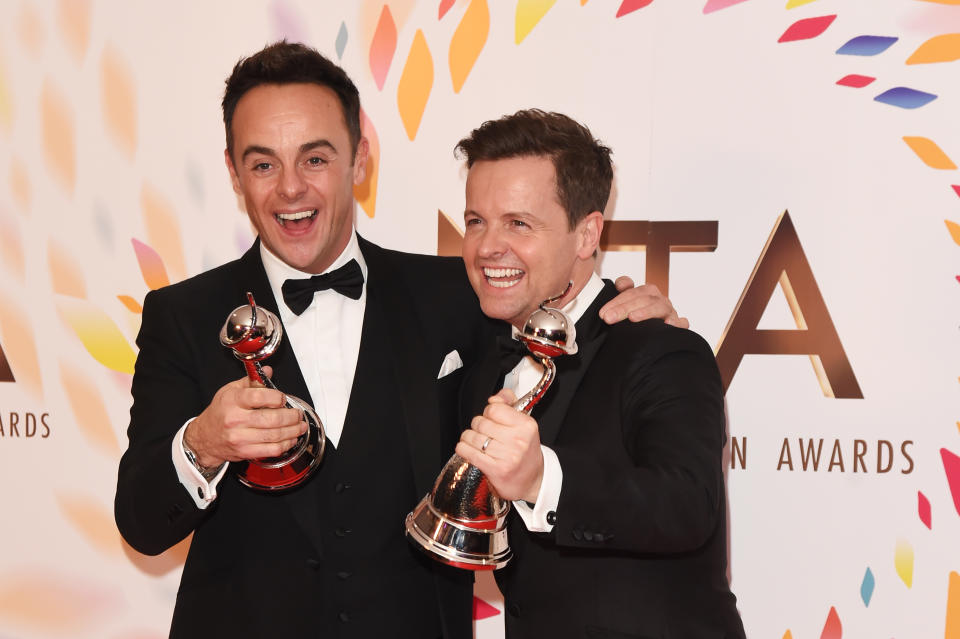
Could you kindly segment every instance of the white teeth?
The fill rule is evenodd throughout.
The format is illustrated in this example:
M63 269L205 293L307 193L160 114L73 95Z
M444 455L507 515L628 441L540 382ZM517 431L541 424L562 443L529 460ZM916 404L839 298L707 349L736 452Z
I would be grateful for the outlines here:
M316 213L316 209L312 210L308 210L294 213L277 213L276 217L282 221L291 221L298 220L310 217Z
M483 270L485 276L489 278L494 277L503 277L518 276L524 272L520 269L508 268L498 268L500 269L484 267Z
M494 287L499 288L507 288L512 286L516 284L519 280L505 281L500 281L488 280L488 284Z

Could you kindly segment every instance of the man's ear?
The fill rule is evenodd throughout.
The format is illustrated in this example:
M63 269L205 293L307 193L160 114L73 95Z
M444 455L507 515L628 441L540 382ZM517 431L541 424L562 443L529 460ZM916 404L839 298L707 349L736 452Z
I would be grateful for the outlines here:
M242 191L238 175L233 162L229 149L225 149L224 154L225 164L228 170L233 188L233 189L237 195L242 195Z
M369 141L364 137L360 137L354 157L353 170L353 181L355 185L361 184L364 180L366 176L366 167L369 156Z
M578 258L585 260L593 257L598 248L603 226L603 212L595 211L590 213L577 224L576 231L578 241L577 250L577 254Z

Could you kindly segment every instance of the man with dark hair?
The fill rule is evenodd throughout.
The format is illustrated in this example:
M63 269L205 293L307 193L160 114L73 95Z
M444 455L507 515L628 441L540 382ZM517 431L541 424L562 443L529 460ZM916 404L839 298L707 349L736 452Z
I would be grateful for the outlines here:
M129 446L120 463L114 515L123 537L138 551L156 555L193 533L170 630L171 637L469 637L471 633L471 575L433 563L410 546L403 535L403 517L427 490L452 450L458 434L454 404L464 362L474 361L484 321L459 259L400 254L373 245L355 234L353 186L363 181L369 144L359 133L359 96L355 86L340 68L309 47L281 42L239 62L227 83L223 106L227 140L225 161L234 187L259 238L242 258L145 296L133 385ZM273 457L290 448L307 427L299 411L284 407L284 391L313 404L326 429L327 445L321 465L305 484L281 494L252 491L233 478L235 462ZM231 310L246 303L249 290L261 307L279 315L285 335L268 363L279 391L251 383L230 351L216 337ZM307 292L306 308L289 297L291 283L341 276L352 285ZM668 302L653 291L639 291L626 304L676 319Z
M578 353L558 356L556 381L529 417L509 404L541 378L542 368L529 356L503 367L500 354L488 350L466 375L461 400L463 422L475 415L455 451L486 474L498 494L515 502L508 527L513 560L495 574L506 599L506 637L611 637L742 638L744 633L726 577L725 495L721 457L725 438L722 387L712 351L698 335L655 320L609 326L598 320L597 310L617 292L594 273L594 263L613 175L609 149L595 140L587 128L560 114L529 110L483 124L457 145L468 167L463 255L468 276L486 315L520 328L542 301L570 290L552 306L563 308L575 323ZM510 329L503 323L501 341Z

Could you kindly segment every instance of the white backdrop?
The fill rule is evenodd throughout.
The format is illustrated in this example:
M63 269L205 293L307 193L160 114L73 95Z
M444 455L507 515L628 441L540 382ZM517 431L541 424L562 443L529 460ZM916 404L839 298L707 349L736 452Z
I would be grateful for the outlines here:
M283 36L309 43L343 64L357 84L377 139L375 192L357 210L360 233L393 248L432 254L438 249L438 209L461 223L464 171L451 152L457 140L482 121L529 106L562 111L588 124L615 151L617 177L610 221L717 221L716 250L671 254L669 297L716 349L782 212L786 209L863 398L835 399L824 394L809 356L745 354L727 391L728 429L736 447L728 474L731 580L749 637L960 637L960 440L958 329L959 186L960 2L953 0L514 0L189 2L8 0L0 9L0 344L10 372L0 365L0 638L90 637L128 639L166 636L186 544L150 559L124 546L111 521L117 459L123 450L139 308L146 291L236 257L253 236L230 188L222 158L223 136L219 105L224 80L237 58ZM794 331L812 316L776 287L758 327ZM477 636L502 636L502 607L489 580L479 585ZM610 251L602 259L603 274L645 277L643 251ZM816 471L807 451L824 440Z

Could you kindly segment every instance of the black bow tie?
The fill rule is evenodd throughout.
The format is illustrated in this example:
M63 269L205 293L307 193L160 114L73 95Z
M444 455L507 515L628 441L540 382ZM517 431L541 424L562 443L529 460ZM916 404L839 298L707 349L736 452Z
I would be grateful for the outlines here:
M304 279L289 279L284 282L281 289L284 301L293 313L300 315L310 306L315 292L331 289L347 297L356 300L361 296L364 279L360 266L355 259L351 260L339 268L324 274L314 276Z
M523 343L516 339L509 337L497 336L497 342L500 358L500 371L505 374L513 370L522 359L529 353L526 347Z

